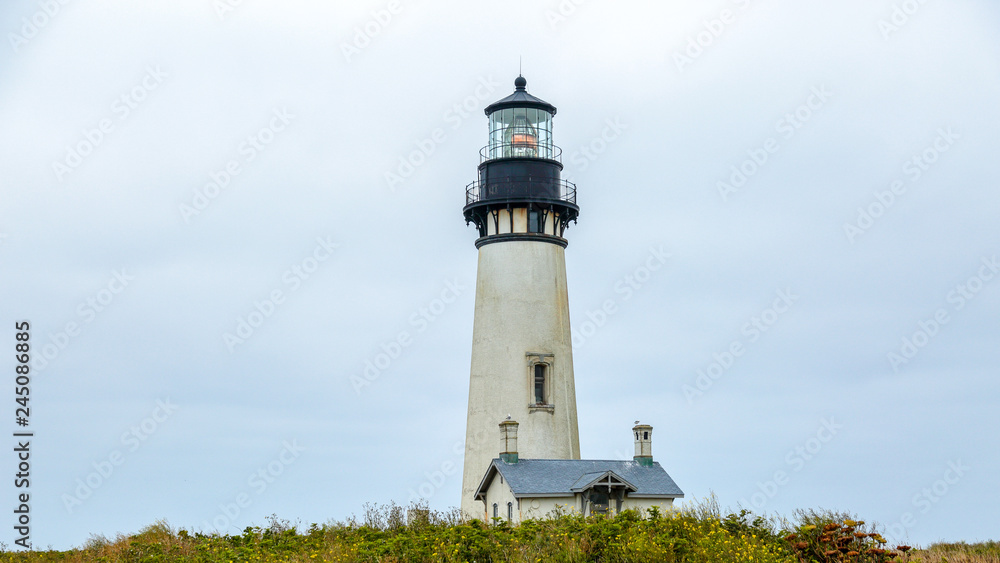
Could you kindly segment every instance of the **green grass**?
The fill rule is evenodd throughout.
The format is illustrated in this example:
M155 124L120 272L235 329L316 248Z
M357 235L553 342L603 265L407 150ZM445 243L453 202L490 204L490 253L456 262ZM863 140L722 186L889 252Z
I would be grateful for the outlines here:
M942 543L934 544L926 549L913 551L907 554L905 558L901 559L901 563L1000 563L1000 543L993 541L988 541L974 544L960 543Z

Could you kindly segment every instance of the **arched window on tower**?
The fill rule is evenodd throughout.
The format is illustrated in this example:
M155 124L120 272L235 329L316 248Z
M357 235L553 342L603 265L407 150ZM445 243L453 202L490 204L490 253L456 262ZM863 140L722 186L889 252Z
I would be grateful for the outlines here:
M553 383L555 359L554 354L546 352L526 352L527 360L525 382L529 412L553 412L555 408L554 401L556 394Z
M534 403L540 405L547 404L546 400L547 384L547 365L545 364L539 363L534 365Z

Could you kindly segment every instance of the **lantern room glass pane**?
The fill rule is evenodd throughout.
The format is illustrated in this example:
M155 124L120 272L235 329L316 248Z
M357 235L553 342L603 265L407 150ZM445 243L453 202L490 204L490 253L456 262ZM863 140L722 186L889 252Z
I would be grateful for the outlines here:
M538 140L537 129L528 119L528 108L513 108L512 121L506 125L504 136L504 156L511 157L538 157Z
M537 116L536 127L538 131L539 156L543 158L555 158L553 147L552 134L552 127L551 114L543 110L537 110Z
M488 157L491 159L500 157L500 148L502 144L503 132L502 112L498 111L490 114L490 125L489 148Z

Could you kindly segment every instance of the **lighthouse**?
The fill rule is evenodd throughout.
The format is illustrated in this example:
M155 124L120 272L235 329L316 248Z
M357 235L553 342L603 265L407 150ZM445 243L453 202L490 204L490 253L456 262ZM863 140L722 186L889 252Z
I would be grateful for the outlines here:
M467 186L464 218L477 229L478 266L461 509L469 517L483 517L483 504L474 497L484 475L500 449L497 426L507 420L517 421L515 456L537 459L578 460L580 456L565 259L566 229L579 216L575 185L562 179L561 150L553 142L553 119L556 107L528 93L526 79L518 76L513 93L485 108L489 129L488 143L480 152L478 179Z

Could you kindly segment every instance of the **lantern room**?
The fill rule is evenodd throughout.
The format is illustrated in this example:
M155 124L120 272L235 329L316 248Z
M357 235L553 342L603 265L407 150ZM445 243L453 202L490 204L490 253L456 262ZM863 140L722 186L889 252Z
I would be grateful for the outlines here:
M494 235L551 235L544 240L566 246L562 236L568 223L576 220L579 209L576 204L576 189L573 184L561 179L561 149L553 143L552 123L557 107L527 92L527 81L519 75L514 82L515 92L485 108L489 130L488 144L480 151L479 180L467 186L465 214L467 222L475 223L481 234L476 246L501 240Z
M514 94L497 102L485 109L489 120L489 144L485 149L484 159L519 157L552 159L556 158L552 137L552 118L556 110L553 106L527 93L525 88L526 80L521 76L515 82L516 90Z

